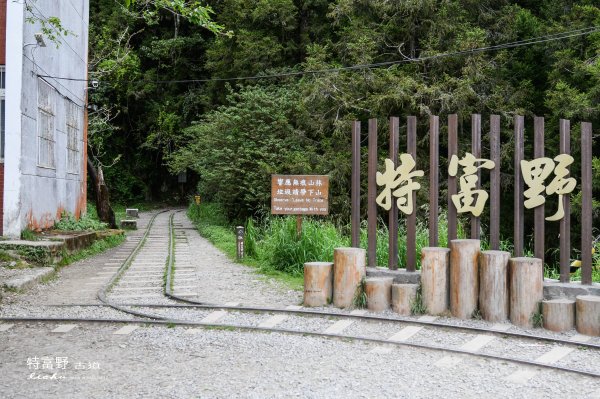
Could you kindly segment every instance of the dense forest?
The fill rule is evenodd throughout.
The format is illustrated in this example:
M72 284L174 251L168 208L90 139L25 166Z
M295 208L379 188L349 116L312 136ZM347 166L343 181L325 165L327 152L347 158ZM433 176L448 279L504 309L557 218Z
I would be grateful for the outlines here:
M123 202L180 198L197 191L206 199L224 205L231 220L239 221L263 211L269 206L271 173L327 174L331 177L330 199L332 219L341 226L349 222L351 120L379 118L380 161L388 155L387 117L418 116L418 167L428 173L428 114L441 115L441 154L446 154L446 115L459 114L459 137L470 137L470 113L483 114L483 156L489 155L486 135L490 113L502 115L502 143L503 215L512 215L513 115L526 115L525 158L532 158L533 115L546 117L546 155L558 155L558 118L572 119L572 175L579 177L579 121L591 121L596 132L600 127L600 17L600 7L596 1L539 0L535 1L409 0L218 0L209 2L213 26L205 27L173 10L148 10L146 1L127 5L114 0L92 0L90 18L90 77L100 82L90 96L90 152L96 164L102 165L114 200ZM600 198L600 147L594 146L594 198ZM577 238L578 197L574 196L573 239ZM429 189L425 178L417 200L424 205ZM447 160L441 159L441 195L443 199ZM503 235L512 235L512 217L504 218ZM558 223L546 224L549 240L556 238ZM366 123L363 123L363 170L366 174ZM188 183L181 187L176 176L186 170ZM597 202L594 227L600 226ZM405 143L405 126L401 126L401 143ZM532 212L526 212L528 226L532 224ZM505 45L528 40L522 47ZM556 209L556 203L549 200L547 209ZM459 140L467 151L470 140ZM424 217L427 211L422 205L417 211ZM362 192L366 197L366 175Z

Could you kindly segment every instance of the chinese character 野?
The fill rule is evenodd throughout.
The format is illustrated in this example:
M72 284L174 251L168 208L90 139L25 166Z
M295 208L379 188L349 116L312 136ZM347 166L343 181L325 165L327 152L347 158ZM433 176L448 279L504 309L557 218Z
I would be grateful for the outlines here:
M536 207L545 203L545 196L542 194L545 190L546 195L558 194L558 208L556 213L552 216L545 218L549 221L556 221L564 218L564 211L562 197L572 192L577 184L575 179L566 177L569 173L567 167L574 162L574 158L567 154L560 154L553 159L547 158L538 158L531 161L521 160L521 170L524 181L528 188L524 193L526 199L523 205L529 209ZM546 179L553 171L555 176L548 186L544 184Z
M463 174L459 179L460 190L458 194L452 195L452 201L456 208L458 213L471 212L475 217L479 216L482 212L489 195L485 190L476 189L478 180L477 172L479 168L493 169L496 165L493 161L486 159L479 159L470 153L465 153L464 157L460 159L455 155L452 156L448 171L450 176L456 176L458 172L458 166L462 166Z
M377 186L384 186L383 190L376 199L377 204L387 210L391 210L392 200L392 194L397 200L397 205L399 210L408 215L413 214L413 208L412 193L420 188L420 183L413 181L413 177L422 177L425 173L421 170L412 171L416 167L416 162L410 154L400 154L400 165L396 169L391 159L385 159L385 173L377 172L376 179Z

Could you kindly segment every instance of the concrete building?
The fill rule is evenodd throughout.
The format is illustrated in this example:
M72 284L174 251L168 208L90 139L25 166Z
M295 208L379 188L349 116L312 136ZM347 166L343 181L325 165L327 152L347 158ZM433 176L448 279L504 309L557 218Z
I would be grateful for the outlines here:
M89 0L28 0L24 1L0 0L0 70L1 130L0 190L1 236L17 237L25 228L40 229L51 227L64 210L78 216L86 210L86 150L87 136L86 103L88 46ZM70 33L65 37L58 35L57 44L43 34L42 20L56 16Z

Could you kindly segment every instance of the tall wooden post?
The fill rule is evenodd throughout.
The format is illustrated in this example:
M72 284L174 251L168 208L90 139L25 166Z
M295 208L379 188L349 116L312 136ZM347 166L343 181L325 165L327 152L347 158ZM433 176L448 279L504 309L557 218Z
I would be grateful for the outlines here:
M430 155L429 164L430 168L429 191L429 247L438 247L438 196L439 184L438 180L439 170L439 117L434 115L430 116Z
M560 235L559 239L560 251L560 282L570 282L570 199L569 195L563 195L562 201L563 201L564 216L560 223ZM559 133L560 137L559 141L560 153L570 154L570 120L561 119L559 122Z
M593 142L592 135L592 124L585 122L581 124L581 176L582 198L581 221L581 238L582 284L592 285L592 282L592 193L592 146Z
M396 201L392 199L391 207L389 214L389 251L388 268L395 271L398 267L398 209ZM399 117L390 117L390 140L389 155L394 164L394 168L398 166L399 138Z
M368 161L368 249L367 254L368 262L368 266L373 267L377 266L376 254L377 214L377 207L376 200L377 192L376 177L378 156L377 155L377 119L369 119L369 124Z
M474 114L471 117L472 149L472 153L477 159L481 158L481 114ZM471 215L470 220L471 233L470 235L471 239L480 239L480 217L478 216ZM481 186L481 171L479 168L477 171L477 180L476 189L479 189Z
M490 173L490 248L493 250L499 250L500 240L499 234L500 228L500 172L501 168L500 145L500 115L491 115L490 120L490 159L494 162L495 166Z
M534 251L535 257L541 259L543 264L545 251L544 247L545 233L545 207L543 203L534 209ZM534 117L534 158L539 158L544 157L544 117Z
M523 257L524 233L524 221L523 188L524 184L522 175L520 162L524 157L524 117L517 114L514 118L514 136L515 140L514 163L514 238L514 257Z
M353 121L352 128L352 165L351 188L351 239L351 247L360 247L360 171L361 149L361 142L360 138L361 132L361 125L359 121Z
M412 214L408 215L407 220L407 247L406 271L416 271L416 212L417 208L416 203L416 192L412 191L412 200L414 208ZM416 123L417 121L415 116L409 116L407 119L407 152L416 160Z
M448 236L447 240L448 244L453 240L457 238L457 211L452 201L452 196L457 194L457 177L448 175L448 187L447 210L448 216ZM452 114L448 116L448 161L449 163L453 155L458 155L458 119L457 114Z

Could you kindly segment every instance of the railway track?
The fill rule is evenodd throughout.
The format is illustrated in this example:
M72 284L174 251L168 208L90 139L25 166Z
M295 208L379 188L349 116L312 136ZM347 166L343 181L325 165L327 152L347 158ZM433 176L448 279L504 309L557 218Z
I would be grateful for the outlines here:
M180 211L164 211L154 215L148 225L141 240L115 273L98 292L98 298L102 304L82 306L97 307L110 307L130 317L122 319L51 317L5 317L0 319L5 322L88 323L124 323L205 328L233 329L244 331L287 334L356 341L384 347L400 346L442 352L445 356L439 360L440 366L452 366L460 363L462 356L473 356L490 360L548 369L598 378L600 374L598 368L583 369L565 365L556 364L568 357L570 352L585 349L600 360L600 345L592 342L583 342L541 335L507 331L489 328L452 325L430 319L417 320L365 314L356 310L352 312L308 309L293 306L287 308L213 304L180 296L173 292L176 260L175 253L177 244L174 217ZM167 303L151 303L119 302L111 299L111 293L118 290L123 278L138 256L146 249L151 237L160 239L159 243L167 245L167 256L162 268L156 266L149 290L153 290L158 282ZM167 239L160 234L151 236L157 218L168 212ZM521 356L507 356L511 347L536 348L527 351ZM72 304L56 306L66 308L83 305Z

